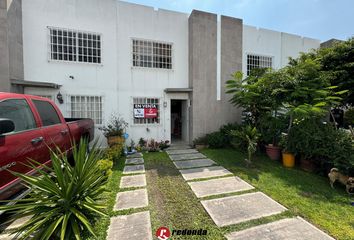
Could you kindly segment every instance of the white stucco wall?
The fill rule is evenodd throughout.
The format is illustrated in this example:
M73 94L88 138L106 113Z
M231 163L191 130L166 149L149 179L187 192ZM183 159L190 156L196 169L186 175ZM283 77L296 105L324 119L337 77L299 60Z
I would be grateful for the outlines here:
M312 49L320 48L320 42L319 40L303 37L296 35L281 32L245 25L243 25L243 64L242 69L245 76L247 72L247 54L253 54L260 55L269 56L273 57L273 68L278 69L287 65L289 57L293 57L294 58L298 57L300 52L308 52Z
M94 95L103 97L103 113L105 121L109 120L112 113L118 113L129 123L128 134L136 141L142 136L159 140L170 140L170 98L164 94L164 89L173 87L184 88L188 87L188 14L156 9L149 7L112 0L32 0L23 2L23 31L24 53L24 70L25 80L51 82L62 85L60 91L66 100L68 95ZM102 64L70 63L48 61L48 26L94 32L102 34ZM173 43L173 70L132 68L132 38L139 38ZM161 120L159 125L133 125L133 96L160 98L161 108ZM25 93L41 95L56 95L58 90L27 88ZM69 103L57 104L65 116L69 116ZM163 107L164 100L168 103L167 108ZM150 131L145 130L148 126ZM74 79L69 78L74 75Z

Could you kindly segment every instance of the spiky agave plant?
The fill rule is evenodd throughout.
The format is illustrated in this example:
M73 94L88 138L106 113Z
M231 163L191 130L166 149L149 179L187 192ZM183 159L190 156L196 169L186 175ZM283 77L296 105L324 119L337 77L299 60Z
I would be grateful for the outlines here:
M95 144L89 153L87 153L87 141L81 140L78 147L73 147L73 152L74 166L70 165L66 154L59 151L51 151L52 167L48 167L33 160L30 161L29 166L38 172L39 176L29 176L24 174L12 172L18 177L32 190L28 198L20 200L15 200L16 204L8 206L0 206L0 210L3 210L12 213L15 219L27 216L32 216L26 223L14 231L18 239L25 239L33 235L35 239L81 239L82 232L87 232L95 236L92 225L93 220L100 215L107 216L103 211L106 207L98 203L101 193L105 191L105 185L107 178L98 167L97 162L101 157L101 152Z

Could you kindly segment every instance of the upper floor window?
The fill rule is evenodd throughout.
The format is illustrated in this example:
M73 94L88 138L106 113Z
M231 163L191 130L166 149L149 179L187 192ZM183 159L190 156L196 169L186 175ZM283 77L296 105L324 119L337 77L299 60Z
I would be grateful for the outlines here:
M133 66L136 67L158 68L163 69L172 69L172 44L168 43L157 42L145 40L141 40L133 39Z
M98 64L101 63L101 36L100 34L81 31L48 27L49 31L49 59L57 61L81 62L88 63L94 63Z
M251 74L252 69L257 68L272 68L272 62L273 58L269 56L264 56L251 54L247 54L247 76Z

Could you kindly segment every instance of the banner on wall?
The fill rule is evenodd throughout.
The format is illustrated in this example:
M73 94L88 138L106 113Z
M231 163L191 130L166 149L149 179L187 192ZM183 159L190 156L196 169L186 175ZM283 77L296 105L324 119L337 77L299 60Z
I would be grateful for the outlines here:
M134 118L157 118L158 116L158 112L156 104L134 104Z

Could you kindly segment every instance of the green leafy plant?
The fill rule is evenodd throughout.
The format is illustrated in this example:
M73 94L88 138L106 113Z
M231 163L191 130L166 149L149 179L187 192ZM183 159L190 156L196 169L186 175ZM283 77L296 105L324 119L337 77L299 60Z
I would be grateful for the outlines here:
M245 142L247 146L247 150L248 158L244 160L246 161L248 165L252 164L252 158L254 153L256 152L257 148L258 138L259 140L260 135L255 127L253 127L249 125L247 125L241 130L232 130L231 133L234 136L240 139L244 142Z
M345 126L354 126L354 108L351 108L346 111L345 110L344 119Z
M110 120L106 126L98 128L103 132L103 133L106 138L114 136L121 136L124 134L126 127L127 129L128 124L123 118L112 115Z
M103 174L108 177L110 177L112 173L113 163L114 162L109 159L102 159L98 161L97 164L102 173Z
M206 135L207 140L207 144L212 148L220 148L225 147L226 143L225 140L225 135L223 133L219 132L214 132Z
M13 214L13 218L19 218L27 216L32 216L29 220L16 230L17 238L22 239L27 239L31 234L36 239L82 239L82 234L86 232L95 237L95 233L92 226L92 222L100 215L106 216L103 210L107 207L98 203L101 193L105 191L105 186L107 179L97 164L102 155L95 144L89 153L87 153L87 142L81 140L78 147L73 147L73 157L75 165L71 167L65 153L51 151L52 168L39 163L34 160L29 161L29 166L38 172L40 176L31 176L24 174L13 172L11 173L20 178L26 185L32 189L29 197L21 200L12 200L17 204L13 205L0 206L0 209Z

